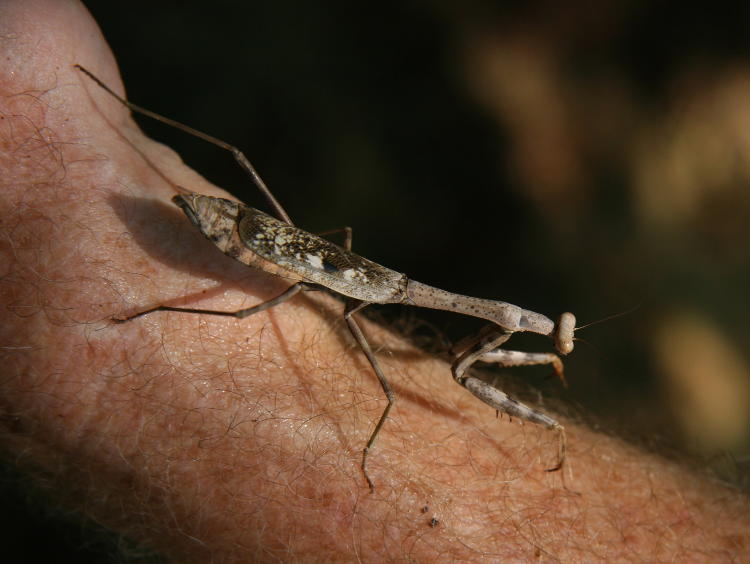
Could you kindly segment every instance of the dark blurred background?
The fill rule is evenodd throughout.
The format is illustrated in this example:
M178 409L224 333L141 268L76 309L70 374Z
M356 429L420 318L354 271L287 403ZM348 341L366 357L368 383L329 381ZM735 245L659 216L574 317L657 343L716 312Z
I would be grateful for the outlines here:
M130 100L233 143L245 151L297 224L311 231L351 225L356 252L426 283L465 294L505 300L552 316L569 309L584 323L639 306L635 311L579 333L584 340L566 361L569 390L546 378L548 368L515 370L509 376L565 401L571 414L668 456L694 455L693 464L746 488L750 448L750 104L750 3L716 2L700 7L643 1L559 2L422 1L358 3L335 0L316 2L133 2L87 1L118 59ZM252 206L266 206L229 154L159 125L140 121L148 132L179 151L190 165ZM441 344L481 327L479 322L443 312L380 307L384 319ZM510 341L521 350L548 350L551 344L541 337ZM87 551L93 562L111 562L115 558L107 549ZM84 544L73 530L61 544Z

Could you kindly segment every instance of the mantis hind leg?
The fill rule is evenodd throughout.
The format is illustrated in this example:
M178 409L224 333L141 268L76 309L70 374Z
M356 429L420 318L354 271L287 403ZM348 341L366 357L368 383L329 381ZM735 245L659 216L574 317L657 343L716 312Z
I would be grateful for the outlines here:
M302 282L298 282L291 286L286 290L277 296L249 308L233 311L227 311L191 308L169 306L161 305L124 317L118 317L111 319L117 323L124 323L145 315L159 311L165 311L233 317L241 319L268 309L285 302L301 291L306 290L310 291L320 289L315 285Z

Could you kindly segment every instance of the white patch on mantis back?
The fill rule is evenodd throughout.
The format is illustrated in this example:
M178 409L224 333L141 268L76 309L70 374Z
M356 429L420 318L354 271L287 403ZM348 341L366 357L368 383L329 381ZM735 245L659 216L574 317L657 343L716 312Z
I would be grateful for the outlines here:
M323 262L322 258L318 255L307 253L306 256L306 260L310 265L319 270L323 270Z

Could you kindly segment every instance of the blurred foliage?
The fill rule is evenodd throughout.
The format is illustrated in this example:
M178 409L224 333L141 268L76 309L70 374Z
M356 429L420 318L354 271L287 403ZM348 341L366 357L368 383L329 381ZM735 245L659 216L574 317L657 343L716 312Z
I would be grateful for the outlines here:
M635 312L581 332L582 342L566 362L570 390L544 380L545 369L514 374L594 415L601 424L666 449L686 450L723 461L716 467L734 479L750 453L750 299L750 32L750 3L736 2L691 8L683 4L616 1L503 3L484 1L343 2L215 2L87 2L116 53L131 100L241 146L298 224L314 232L346 224L354 227L354 247L361 254L427 283L462 293L504 300L552 315L571 309L585 323L641 304ZM229 155L156 124L142 122L145 130L177 149L192 166L248 203L264 205ZM438 312L417 313L453 340L480 326L478 322ZM548 350L549 342L522 338L519 349Z

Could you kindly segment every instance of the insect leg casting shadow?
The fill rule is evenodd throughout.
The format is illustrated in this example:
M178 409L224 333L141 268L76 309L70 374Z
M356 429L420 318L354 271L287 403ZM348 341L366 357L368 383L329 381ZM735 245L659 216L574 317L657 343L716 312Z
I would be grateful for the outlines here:
M541 425L559 433L559 448L556 464L546 471L560 470L565 458L566 440L563 426L550 417L518 402L484 381L466 374L467 369L476 361L493 362L505 366L551 364L558 377L564 381L562 362L555 353L532 353L505 350L500 348L515 332L532 332L551 337L558 352L564 356L572 351L575 317L570 313L563 313L556 324L545 316L505 302L458 295L411 280L405 275L382 266L351 252L348 238L345 249L294 226L283 208L276 200L246 157L237 149L220 140L137 106L119 96L86 69L75 65L101 87L133 111L161 121L230 151L266 197L281 220L238 202L189 192L175 196L172 201L181 208L192 223L222 252L246 265L295 281L293 285L276 297L252 307L233 312L165 306L161 305L116 321L124 322L158 311L172 311L243 318L281 304L303 290L327 289L347 298L344 316L350 331L369 361L387 398L387 404L363 450L361 468L370 490L374 492L374 484L367 472L368 455L395 402L394 394L354 315L369 305L395 303L445 310L485 319L492 322L476 335L462 341L451 369L455 380L475 396L498 411Z

